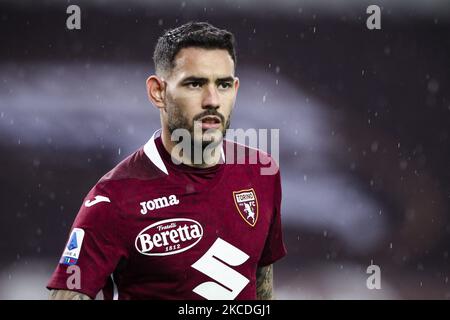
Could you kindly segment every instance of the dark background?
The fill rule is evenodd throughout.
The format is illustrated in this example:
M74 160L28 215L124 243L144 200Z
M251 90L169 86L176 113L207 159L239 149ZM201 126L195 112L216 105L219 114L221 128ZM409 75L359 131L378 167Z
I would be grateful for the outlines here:
M232 128L280 128L280 161L283 183L283 219L288 256L275 265L275 283L278 299L449 299L450 187L449 119L450 115L450 5L443 1L300 1L281 1L195 1L191 2L111 1L4 1L0 3L0 195L0 299L40 299L46 297L45 284L57 263L73 220L84 196L100 177L127 155L143 144L159 126L159 115L146 99L145 80L153 72L152 55L156 40L163 31L191 20L202 20L232 31L236 36L238 57L237 74L242 82L232 120ZM77 3L81 9L81 30L71 31L66 28L66 7ZM373 262L381 267L382 290L368 290L366 269ZM371 3L382 7L381 30L368 30L366 8Z

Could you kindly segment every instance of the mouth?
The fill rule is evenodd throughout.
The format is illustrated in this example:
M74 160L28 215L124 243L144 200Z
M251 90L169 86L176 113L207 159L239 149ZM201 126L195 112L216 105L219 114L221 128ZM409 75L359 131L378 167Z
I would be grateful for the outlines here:
M221 121L219 117L215 116L207 116L200 119L202 123L202 129L216 129L220 127L221 123Z

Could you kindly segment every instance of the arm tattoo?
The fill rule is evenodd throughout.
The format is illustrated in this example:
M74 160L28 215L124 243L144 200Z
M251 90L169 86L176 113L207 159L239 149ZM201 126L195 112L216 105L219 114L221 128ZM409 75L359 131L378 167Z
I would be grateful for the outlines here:
M90 300L92 299L88 296L84 294L78 292L66 290L51 290L49 297L49 300Z
M269 265L264 267L258 268L256 274L256 282L257 300L273 300L273 266Z

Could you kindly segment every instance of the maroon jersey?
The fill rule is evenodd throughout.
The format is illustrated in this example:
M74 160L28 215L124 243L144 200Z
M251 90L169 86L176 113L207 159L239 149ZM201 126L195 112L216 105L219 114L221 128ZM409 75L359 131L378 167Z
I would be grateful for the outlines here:
M240 164L243 160L228 164L226 153L231 143L237 155L237 148L245 149L247 158L250 148L225 140L222 152L222 161L210 168L200 169L181 164L177 165L173 163L160 138L158 130L144 147L129 156L98 181L87 195L75 220L66 246L60 261L48 284L48 289L62 289L80 292L94 298L101 289L106 299L256 299L256 268L271 264L285 255L286 251L283 243L280 216L281 188L279 171L274 175L261 175L261 164ZM80 280L77 287L67 287L75 272L71 266L77 266ZM269 159L267 154L258 151L259 156L265 157L264 164Z

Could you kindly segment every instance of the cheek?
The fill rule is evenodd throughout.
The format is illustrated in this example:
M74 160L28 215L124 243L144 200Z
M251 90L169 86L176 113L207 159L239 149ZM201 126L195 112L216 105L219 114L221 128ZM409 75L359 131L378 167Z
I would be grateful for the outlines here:
M222 97L221 105L224 114L229 115L234 106L235 100L235 96L232 94L227 94Z
M173 102L174 104L187 119L192 119L197 113L201 111L196 109L201 109L201 104L199 99L195 96L191 94L189 95L186 94L182 95L181 94L174 97Z

